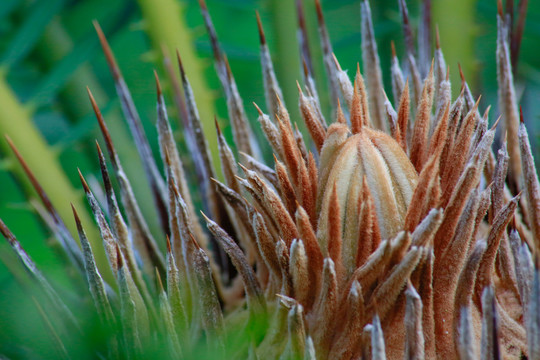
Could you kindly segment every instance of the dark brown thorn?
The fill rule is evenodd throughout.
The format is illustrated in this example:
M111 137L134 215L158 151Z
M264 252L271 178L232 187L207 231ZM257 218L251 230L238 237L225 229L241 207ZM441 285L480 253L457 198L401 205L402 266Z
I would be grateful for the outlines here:
M109 154L115 168L117 165L115 162L115 155L116 153L113 146L113 142L100 110L94 98L92 93L87 86L87 90L94 112L99 124L103 137L104 137Z
M99 158L100 157L102 157L103 153L99 144L98 140L96 138L95 140L96 149L98 153Z
M460 75L461 81L463 86L466 82L462 67L461 66L461 65L458 61L458 67Z
M192 243L197 249L197 250L201 250L201 247L200 246L194 237L193 234L189 233L189 236Z
M260 42L261 45L266 45L266 40L264 32L261 21L259 12L256 9L256 16L258 27Z
M77 228L80 233L82 229L82 225L80 219L80 218L73 204L74 203L70 203L74 217L74 218L76 225Z
M181 76L183 81L185 82L186 78L185 72L181 58L180 54L178 49L176 50L177 60Z
M106 58L106 60L112 72L115 81L120 79L122 76L114 56L107 40L97 20L93 20L93 24L99 38L100 43Z
M96 139L96 147L100 164L100 169L102 174L103 182L107 196L110 198L114 197L113 192L112 184L110 179L105 160L105 158L102 151L98 141Z
M450 66L447 66L446 77L446 81L449 81L450 71Z
M524 120L523 113L521 105L520 106L520 123L524 123Z
M440 50L440 37L438 23L435 27L436 39L436 49L439 50Z
M218 136L218 137L222 135L222 133L221 129L217 120L217 116L215 114L214 117L214 121L216 129Z
M86 194L88 194L90 193L90 189L80 170L78 167L77 169L80 179L82 185Z
M50 200L42 187L28 165L15 145L9 136L6 133L5 139L17 158L28 178L44 204L50 214L54 216L56 212Z
M230 82L233 78L233 76L231 68L229 63L228 58L224 53L223 55L223 59L226 67L227 73L227 77Z
M162 89L157 72L154 68L154 74L156 85L156 89L158 102L162 101L160 99L162 95Z
M302 56L302 60L304 75L306 79L308 78L309 74L309 70L307 65L306 60L304 56Z
M317 15L319 26L323 26L324 24L324 16L321 5L320 0L315 0L315 4L317 13Z
M393 40L391 40L391 50L392 58L396 58L397 56L396 51L395 44Z
M253 103L254 107L255 107L259 114L259 116L263 116L264 114L258 105L254 102Z
M206 4L204 0L199 0L199 5L201 9L201 10L206 11L208 11L207 8Z
M298 26L302 32L303 33L305 34L306 32L306 26L303 8L302 4L302 0L296 0L295 3L297 14Z
M166 242L167 250L167 254L171 254L172 252L171 248L171 244L169 235L166 235Z
M503 11L503 7L502 0L497 0L497 8L498 14L502 19L504 15Z

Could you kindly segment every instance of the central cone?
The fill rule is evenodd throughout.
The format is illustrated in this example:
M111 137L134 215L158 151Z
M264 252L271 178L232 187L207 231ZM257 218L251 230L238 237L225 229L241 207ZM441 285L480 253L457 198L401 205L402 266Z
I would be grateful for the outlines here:
M319 213L318 236L322 249L327 248L329 234L327 221L330 211L337 211L332 206L332 194L335 187L340 216L344 249L350 244L356 248L362 244L361 221L370 207L375 211L371 215L375 227L374 231L379 233L382 239L390 238L403 228L406 213L417 183L418 176L412 164L403 150L393 138L382 132L365 127L358 133L350 136L349 128L343 124L333 124L328 131L328 135L321 152L320 177L318 204Z

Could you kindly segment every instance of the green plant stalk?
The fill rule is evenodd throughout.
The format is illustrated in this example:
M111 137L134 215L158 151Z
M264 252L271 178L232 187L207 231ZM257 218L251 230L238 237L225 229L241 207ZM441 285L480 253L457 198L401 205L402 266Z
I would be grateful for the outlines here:
M450 74L452 86L452 97L459 95L461 81L457 66L458 62L461 66L466 79L471 89L475 88L477 77L474 76L477 65L475 61L474 46L474 40L477 33L477 26L475 25L476 1L464 0L456 0L452 1L432 1L432 25L438 25L442 49L443 49L446 62L450 67Z
M21 104L6 81L5 74L0 74L0 134L8 135L17 147L31 169L39 180L41 185L56 208L61 218L65 220L66 224L72 235L77 233L74 222L66 220L73 217L70 206L71 202L78 210L83 224L94 249L97 263L105 279L111 283L112 277L101 243L101 239L86 209L81 197L81 193L75 190L66 176L54 152L33 124L30 111ZM31 189L29 181L20 166L14 166L13 171L26 191ZM9 156L15 165L17 161L6 141L2 139L0 143L3 152Z
M299 112L297 104L298 98L298 91L294 80L300 80L300 58L297 40L296 36L297 32L296 10L294 1L272 0L270 6L272 18L271 22L275 36L274 59L278 79L281 86L287 107L291 112L291 117L299 119ZM303 126L303 121L298 124Z
M214 103L214 97L205 80L203 62L196 54L193 38L188 27L185 22L185 12L183 7L177 0L138 0L145 23L145 29L152 41L155 54L159 54L159 59L163 59L162 46L166 48L167 52L174 58L177 50L180 52L183 64L194 92L197 96L197 104L203 129L210 149L213 164L219 177L221 177L221 163L219 157L217 135L213 118L217 114Z
M315 81L317 85L317 90L322 109L324 115L330 118L333 116L330 102L330 97L329 88L323 61L323 51L321 47L319 32L318 27L318 22L315 16L311 16L312 14L316 14L316 10L315 1L307 0L303 0L304 13L306 14L305 18L309 40L310 47L313 64Z

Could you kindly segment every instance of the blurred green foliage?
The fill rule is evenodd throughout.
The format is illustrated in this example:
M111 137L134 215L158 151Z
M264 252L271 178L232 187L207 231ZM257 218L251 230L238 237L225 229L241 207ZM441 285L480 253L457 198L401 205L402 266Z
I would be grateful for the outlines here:
M76 167L80 168L86 176L99 178L93 141L101 137L86 94L86 86L90 87L102 109L125 167L147 218L157 228L152 202L136 151L122 117L112 81L92 25L93 18L99 21L111 44L140 114L155 154L158 150L155 123L155 87L152 72L156 68L165 84L166 75L148 35L148 24L143 17L137 0L1 0L0 5L0 79L15 95L54 154L74 188L79 188ZM300 78L300 64L296 42L296 20L293 0L208 0L208 5L224 50L227 54L250 120L255 120L256 112L251 103L265 104L260 72L258 35L256 30L255 9L260 12L267 39L273 53L277 74L284 89L285 101L292 110L296 107L296 80ZM483 94L482 105L493 104L492 118L496 118L496 5L495 0L432 0L433 24L440 24L442 47L452 74L456 91L457 61L461 62L474 94ZM27 199L35 196L20 178L20 172L12 174L13 164L5 145L0 147L0 216L47 275L62 288L71 286L62 269L62 262L51 245L50 234ZM19 283L7 269L22 270L6 243L0 240L0 352L15 357L27 357L9 346L13 338L21 339L36 347L44 346L43 357L55 357L45 345L49 341L42 325L32 323L39 316L33 302L21 289L24 279ZM532 135L540 131L537 119L540 113L540 58L537 53L540 42L540 2L530 1L516 82L518 94ZM361 58L359 0L334 0L322 2L335 53L343 68L354 70ZM182 2L184 20L196 46L207 85L213 95L218 118L228 139L232 138L223 96L212 63L210 47L196 0ZM389 88L390 41L395 40L399 55L404 49L397 0L378 0L371 3L384 80ZM328 104L323 90L324 78L313 0L303 0L321 98ZM414 26L418 21L418 1L407 1ZM169 97L171 123L178 130L179 120ZM0 112L17 126L18 118L11 118L0 98ZM184 147L180 130L178 138L180 146ZM37 160L43 154L33 153ZM258 137L262 133L254 126Z

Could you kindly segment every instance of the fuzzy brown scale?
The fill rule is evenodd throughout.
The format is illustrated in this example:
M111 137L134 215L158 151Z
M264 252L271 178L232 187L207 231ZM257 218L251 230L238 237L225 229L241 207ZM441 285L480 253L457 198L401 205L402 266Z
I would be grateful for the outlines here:
M199 190L208 205L203 216L210 233L202 229L176 147L157 75L159 144L166 176L158 174L127 87L101 30L96 27L143 160L165 231L161 237L150 234L96 102L89 96L103 134L121 196L117 202L100 146L97 152L107 195L108 217L80 175L84 188L99 227L115 283L105 284L93 259L93 253L74 210L83 251L79 252L30 169L25 168L54 222L54 231L75 265L86 275L97 318L116 332L106 343L109 355L122 351L137 357L162 334L170 357L192 358L202 346L220 358L310 359L391 359L514 358L539 356L540 310L538 257L540 225L540 188L525 125L518 123L508 44L505 36L506 18L499 14L498 64L502 118L508 141L496 157L492 147L497 123L488 130L488 111L480 117L479 99L474 99L463 76L461 95L452 103L449 76L437 33L434 60L429 62L429 26L422 24L420 48L416 52L405 0L399 2L407 50L405 57L410 78L405 80L393 45L391 75L394 104L387 99L384 91L369 4L362 0L362 74L359 65L353 82L333 54L320 1L316 5L323 55L335 117L324 118L312 71L303 9L298 6L305 74L299 89L299 109L309 134L301 134L283 102L260 18L257 14L267 113L256 105L259 123L274 154L274 164L264 164L257 150L263 148L252 135L235 80L203 0L200 4L226 98L236 146L231 148L215 121L224 183L217 181L194 95L180 61L182 81L175 80L176 98L192 146L200 155L196 169L203 178ZM1 220L0 228L27 269L55 305L50 309L66 316L66 326L78 327L77 320ZM224 278L223 255L227 254L237 273L233 279ZM153 237L167 239L167 252L163 257ZM60 334L54 333L56 347L68 353ZM220 249L208 250L208 238L211 233ZM112 317L111 308L120 309L120 317ZM235 147L243 157L238 167ZM185 100L178 90L180 82L184 86ZM521 195L514 192L517 184L524 189ZM124 208L128 222L123 221L120 205Z

